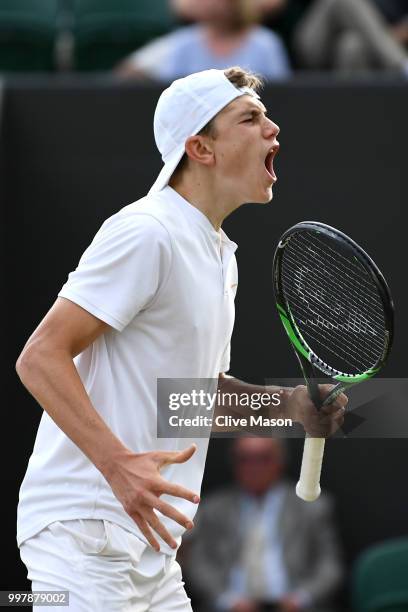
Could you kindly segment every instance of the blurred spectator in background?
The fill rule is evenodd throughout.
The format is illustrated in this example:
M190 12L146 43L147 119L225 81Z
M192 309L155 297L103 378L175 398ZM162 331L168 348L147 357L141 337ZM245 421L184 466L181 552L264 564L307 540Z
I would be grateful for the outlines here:
M294 50L300 67L320 70L331 69L346 73L353 73L376 69L403 71L408 77L408 0L314 0L295 28L293 39Z
M333 526L329 500L324 496L312 504L305 503L296 496L293 485L284 480L285 464L285 449L280 440L268 438L240 438L234 441L232 452L234 472L237 486L211 495L202 501L197 516L195 529L191 532L184 560L184 571L192 592L196 594L204 612L220 611L239 612L294 612L308 608L314 612L331 610L329 602L340 583L342 575L338 544Z
M174 0L173 6L181 18L197 22L178 29L149 43L124 60L117 68L117 73L124 77L147 77L162 81L170 81L198 71L213 68L222 69L229 65L240 65L258 74L266 80L287 77L290 73L288 54L279 36L271 30L261 26L259 22L266 11L277 11L283 8L287 0Z

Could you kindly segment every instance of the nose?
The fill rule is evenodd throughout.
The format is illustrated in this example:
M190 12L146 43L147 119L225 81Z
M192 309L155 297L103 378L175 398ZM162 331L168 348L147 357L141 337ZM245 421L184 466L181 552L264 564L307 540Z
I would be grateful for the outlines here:
M269 138L270 137L275 137L279 134L280 130L279 126L270 119L267 117L265 117L265 121L264 128L265 137Z

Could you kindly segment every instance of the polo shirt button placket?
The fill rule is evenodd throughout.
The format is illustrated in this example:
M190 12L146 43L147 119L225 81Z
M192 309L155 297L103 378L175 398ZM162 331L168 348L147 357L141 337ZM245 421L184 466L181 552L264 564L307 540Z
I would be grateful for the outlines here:
M225 286L224 269L223 257L222 248L222 244L221 237L217 235L216 240L217 247L218 253L218 257L221 276L221 284L222 292L224 296L227 295L227 291Z
M223 291L224 297L228 297L229 293L227 281L228 277L228 271L230 263L231 257L233 253L228 247L225 247L224 254L223 252L224 257L224 261L222 263L222 269L223 287Z

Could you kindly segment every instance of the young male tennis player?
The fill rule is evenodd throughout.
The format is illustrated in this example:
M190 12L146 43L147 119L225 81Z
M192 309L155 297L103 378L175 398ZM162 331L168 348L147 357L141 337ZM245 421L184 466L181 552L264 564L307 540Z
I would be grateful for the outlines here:
M220 228L224 218L245 202L269 203L276 178L272 161L278 150L278 126L265 115L266 110L257 94L258 78L238 68L225 70L207 70L176 81L159 97L154 120L155 139L165 164L149 194L106 220L60 291L57 300L28 341L18 361L17 370L21 380L44 409L35 444L21 488L18 510L18 545L34 590L69 590L69 609L78 612L148 611L158 612L191 610L175 555L184 530L193 528L206 457L207 441L201 438L189 446L184 439L156 438L156 378L218 378L231 389L257 389L233 378L222 379L229 368L230 340L233 327L237 273L234 253L236 246ZM284 392L279 412L304 423L311 432L317 423L316 412L303 386ZM341 396L327 408L329 430L341 422L346 396Z

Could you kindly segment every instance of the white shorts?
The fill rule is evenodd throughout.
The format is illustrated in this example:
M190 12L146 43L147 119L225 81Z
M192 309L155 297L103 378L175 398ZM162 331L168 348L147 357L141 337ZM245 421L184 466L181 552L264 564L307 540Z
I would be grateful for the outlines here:
M42 608L48 612L126 612L192 612L190 601L185 592L180 567L173 556L158 553L129 531L107 520L78 519L52 523L37 534L23 542L20 548L20 555L27 568L33 591L56 590L69 590L69 607L49 606Z

